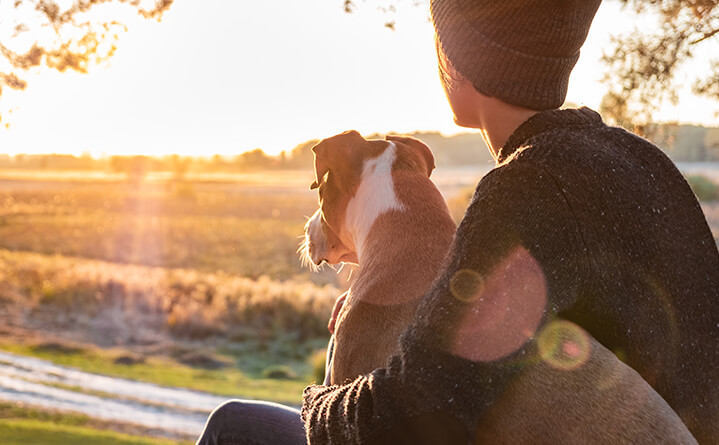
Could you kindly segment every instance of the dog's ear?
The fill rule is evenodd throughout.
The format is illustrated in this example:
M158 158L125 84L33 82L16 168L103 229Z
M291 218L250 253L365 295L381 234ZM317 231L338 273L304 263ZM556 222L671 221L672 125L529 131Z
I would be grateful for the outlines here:
M421 141L415 138L403 136L388 135L384 138L388 141L397 142L407 145L417 152L424 163L424 167L426 168L426 173L428 177L430 176L435 167L435 159L429 147Z
M332 176L332 180L342 192L348 192L358 182L362 167L363 160L366 156L365 149L368 142L356 130L351 130L323 140L312 148L314 154L315 182L309 187L312 189L317 188L328 172Z

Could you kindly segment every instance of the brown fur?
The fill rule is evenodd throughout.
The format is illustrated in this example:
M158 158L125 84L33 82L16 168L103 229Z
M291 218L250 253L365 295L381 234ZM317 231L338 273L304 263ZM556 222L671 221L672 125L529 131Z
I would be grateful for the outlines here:
M475 443L508 444L667 444L697 444L695 440L678 416L661 397L637 372L617 359L615 355L587 334L591 351L587 361L576 369L556 369L543 360L526 367L481 420L476 430Z
M369 372L384 365L388 357L397 350L397 342L401 333L409 323L414 314L420 297L427 292L436 275L427 271L438 271L450 245L455 231L455 226L439 193L434 187L409 175L395 175L396 189L413 184L407 189L426 198L422 201L416 196L398 195L408 209L402 212L393 211L379 217L375 222L368 237L368 243L364 254L367 259L362 265L339 317L335 334L335 350L332 366L332 383L337 383ZM433 207L429 212L418 208L420 204L424 207Z
M393 177L397 198L405 207L404 211L393 210L379 216L375 221L367 237L364 254L367 259L360 267L337 321L330 382L337 383L364 374L384 365L388 357L396 352L399 336L409 323L415 311L419 299L429 288L435 277L427 270L438 271L452 241L456 228L442 196L428 177L435 164L428 147L418 141L410 138L392 137L396 150L396 158L393 167Z

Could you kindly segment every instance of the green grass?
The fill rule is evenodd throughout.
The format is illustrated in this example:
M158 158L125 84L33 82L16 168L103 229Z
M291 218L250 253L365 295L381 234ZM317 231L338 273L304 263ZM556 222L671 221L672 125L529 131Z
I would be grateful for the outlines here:
M119 433L80 426L66 425L43 421L28 419L0 419L0 436L3 445L65 445L72 444L95 445L164 445L189 444L190 442L148 438Z
M48 411L28 407L18 404L0 402L0 420L19 419L32 420L40 422L49 422L69 426L87 426L92 420L86 415L74 413L64 413Z
M686 179L699 201L711 201L719 199L719 186L710 179L703 175L687 175Z
M55 412L26 407L18 404L0 403L0 441L3 445L10 444L31 444L35 445L52 444L103 444L133 444L172 445L189 444L189 441L180 441L165 439L155 439L140 436L145 432L143 428L129 425L96 420L81 414Z
M141 381L160 385L187 388L225 396L265 400L297 406L301 403L302 389L314 380L310 363L296 360L284 362L298 377L294 379L277 379L262 377L263 370L277 365L278 357L260 353L251 354L251 360L244 362L247 372L235 367L212 370L196 368L178 363L167 357L150 357L143 363L128 365L116 364L117 352L99 349L80 349L76 351L59 353L45 350L35 345L1 343L0 349L13 353L45 359L59 365L71 367L87 372L95 373ZM242 360L236 359L241 364Z

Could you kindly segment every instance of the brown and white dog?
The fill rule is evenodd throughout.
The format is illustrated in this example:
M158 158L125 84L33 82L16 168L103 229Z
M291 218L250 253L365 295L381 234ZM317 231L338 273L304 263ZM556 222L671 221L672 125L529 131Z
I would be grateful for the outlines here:
M400 334L408 325L420 298L429 288L451 244L456 228L443 197L429 178L434 166L434 158L429 148L419 140L407 137L387 136L386 140L367 140L354 130L321 141L314 147L316 180L312 187L319 189L320 207L307 223L304 247L305 254L314 264L348 262L360 265L351 288L336 303L329 329L334 331L334 352L325 382L334 384L369 372L384 365L387 359L396 349Z
M452 242L455 228L443 199L428 177L434 167L434 160L429 148L416 139L390 136L385 140L366 140L353 130L324 140L314 147L316 180L311 188L319 188L320 208L306 224L303 252L314 264L348 262L359 264L359 273L349 291L338 299L330 326L336 321L334 355L326 384L337 384L385 365L387 358L396 350L399 336L409 323L420 298L430 287ZM544 330L558 330L557 337L577 337L588 354L578 366L562 366L565 357L571 364L576 356L564 357L562 348L527 365L481 419L472 443L515 444L557 443L692 444L696 442L674 411L637 373L575 324L560 321L551 323Z

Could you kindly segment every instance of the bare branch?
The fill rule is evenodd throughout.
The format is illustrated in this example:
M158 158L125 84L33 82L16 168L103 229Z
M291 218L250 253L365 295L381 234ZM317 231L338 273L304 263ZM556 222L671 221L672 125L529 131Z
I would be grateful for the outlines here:
M712 62L712 73L704 79L696 81L693 87L693 91L697 94L703 95L719 101L719 59Z
M24 70L27 70L41 64L42 58L46 51L35 44L25 53L21 54L17 54L8 49L4 45L0 44L0 53L6 58L13 68Z
M27 83L23 80L19 78L13 73L8 74L0 72L0 83L1 83L13 89L18 90L23 90L27 87Z
M690 42L691 45L693 45L701 42L711 38L718 34L719 34L719 28L718 28L711 31L707 32L701 37L697 39Z

